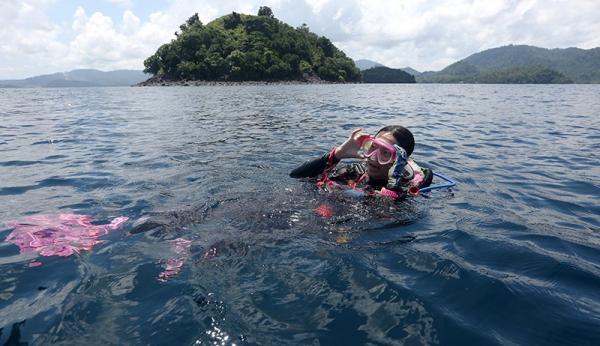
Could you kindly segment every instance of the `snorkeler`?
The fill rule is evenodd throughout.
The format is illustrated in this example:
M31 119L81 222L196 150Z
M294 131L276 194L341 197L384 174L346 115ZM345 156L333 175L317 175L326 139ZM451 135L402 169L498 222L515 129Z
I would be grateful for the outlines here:
M366 195L381 195L399 199L409 194L416 194L419 189L430 185L432 180L432 173L430 169L421 167L410 158L415 146L414 137L409 130L401 126L386 126L378 131L375 136L364 133L361 128L354 130L346 141L339 146L333 148L323 156L306 162L292 171L289 176L297 178L317 177L317 185L326 189L339 188L359 192ZM360 161L337 167L338 163L344 159L359 159Z

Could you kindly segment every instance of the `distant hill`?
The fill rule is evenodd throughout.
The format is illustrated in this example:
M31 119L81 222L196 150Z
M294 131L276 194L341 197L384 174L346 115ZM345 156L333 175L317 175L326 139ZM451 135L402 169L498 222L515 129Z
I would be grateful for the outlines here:
M141 71L135 70L127 70L103 71L91 69L80 69L67 72L58 73L36 76L18 80L0 80L0 87L82 87L115 86L131 86L147 79L149 76Z
M412 75L400 69L394 69L383 66L378 66L362 71L363 81L365 83L415 83L415 77Z
M357 67L362 71L373 68L374 67L388 67L384 65L375 61L370 60L366 59L360 59L354 61ZM421 74L422 73L410 67L399 68L402 70L414 76Z
M417 79L420 82L431 82L452 83L461 82L486 83L600 83L600 48L588 49L571 48L563 49L548 49L523 45L511 45L482 51L450 65L439 72L428 72L420 74Z
M360 59L355 61L354 61L356 66L362 71L365 70L375 67L379 67L384 66L384 65L374 61L366 59Z
M400 69L414 76L417 76L421 74L422 73L410 67L405 67Z
M356 82L360 80L360 72L352 60L332 44L328 38L312 33L306 25L295 28L275 18L269 7L261 7L256 16L236 13L236 12L220 17L205 25L200 21L197 13L180 26L180 31L170 43L163 44L155 53L144 61L145 71L156 76L143 85L157 85L162 81L200 80L213 81L268 81L299 80L317 82L322 80L336 82Z

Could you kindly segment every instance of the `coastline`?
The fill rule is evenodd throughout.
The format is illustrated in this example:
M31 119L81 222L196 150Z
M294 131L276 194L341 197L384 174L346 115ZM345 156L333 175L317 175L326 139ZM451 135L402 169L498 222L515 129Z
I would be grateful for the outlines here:
M319 84L360 84L357 82L336 82L323 80L314 76L312 76L307 78L299 80L275 80L241 81L229 81L207 80L175 80L165 79L158 77L152 77L147 80L134 85L134 87L161 86L230 86L253 85L296 85Z

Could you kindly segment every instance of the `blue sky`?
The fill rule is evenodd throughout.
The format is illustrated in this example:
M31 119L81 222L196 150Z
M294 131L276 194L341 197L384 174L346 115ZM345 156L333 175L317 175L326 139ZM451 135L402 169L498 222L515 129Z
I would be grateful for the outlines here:
M140 18L147 18L151 13L164 10L170 2L166 0L127 1L86 0L60 0L54 2L54 5L50 6L46 12L51 21L58 23L71 23L72 18L77 8L81 6L87 11L91 13L96 12L100 12L113 18L117 22L125 9L129 9Z
M580 47L591 48L600 46L600 3L596 0L400 0L392 1L372 0L148 0L1 0L0 8L0 79L21 78L40 74L67 71L77 68L118 69L142 69L144 59L155 52L160 45L169 41L182 22L197 11L204 23L232 11L255 14L260 6L270 6L278 19L296 27L306 22L314 33L328 37L349 56L355 59L371 59L392 67L410 66L419 70L439 70L449 64L481 50L509 44L527 44L550 48Z

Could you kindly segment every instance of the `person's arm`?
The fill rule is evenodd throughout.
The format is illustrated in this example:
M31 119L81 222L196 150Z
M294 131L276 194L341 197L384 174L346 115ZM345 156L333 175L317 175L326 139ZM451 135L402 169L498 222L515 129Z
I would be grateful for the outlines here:
M340 160L335 157L335 148L324 155L318 158L311 160L307 161L298 167L291 171L290 177L294 178L298 178L315 177L323 172L327 169L334 167Z
M325 171L334 167L341 159L348 158L360 158L358 152L362 144L363 137L368 136L360 131L363 129L356 129L351 134L347 140L338 147L331 150L322 157L308 161L304 163L290 173L290 177L294 178L315 177Z

